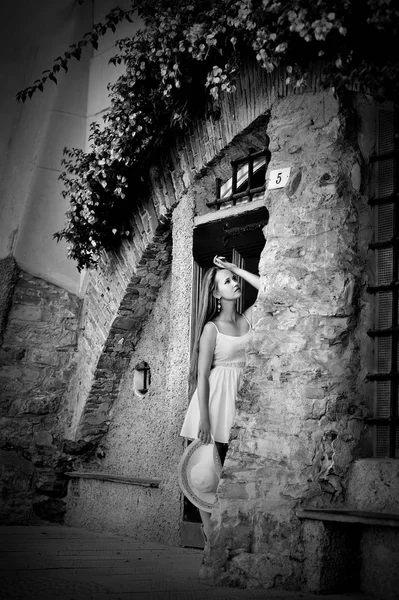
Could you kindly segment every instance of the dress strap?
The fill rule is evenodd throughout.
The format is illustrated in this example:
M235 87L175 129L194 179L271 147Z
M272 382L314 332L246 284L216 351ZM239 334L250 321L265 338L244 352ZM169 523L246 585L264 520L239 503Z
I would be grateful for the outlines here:
M242 315L247 322L250 328L251 329L252 329L252 325L251 324L243 312Z
M217 332L217 333L221 333L220 332L216 324L212 321L209 322L212 323L214 326Z

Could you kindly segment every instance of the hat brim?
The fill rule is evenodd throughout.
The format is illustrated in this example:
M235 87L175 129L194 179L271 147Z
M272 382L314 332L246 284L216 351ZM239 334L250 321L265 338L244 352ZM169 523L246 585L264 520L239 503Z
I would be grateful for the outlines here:
M220 479L222 468L219 454L215 444L212 442L208 445L204 445L200 439L196 439L187 447L180 460L178 468L178 477L180 486L184 494L190 501L194 505L201 510L207 512L211 512L214 506L216 498L216 490L211 492L206 492L200 491L193 486L189 474L192 467L197 463L200 453L207 452L212 452L213 460L213 465L218 479Z

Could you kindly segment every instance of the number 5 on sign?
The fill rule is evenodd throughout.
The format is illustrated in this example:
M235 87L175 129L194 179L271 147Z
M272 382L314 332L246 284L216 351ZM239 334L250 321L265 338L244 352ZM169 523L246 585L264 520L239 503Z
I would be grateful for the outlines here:
M269 176L268 185L268 189L272 189L281 188L285 187L289 179L291 167L286 167L288 168L283 168L271 171Z

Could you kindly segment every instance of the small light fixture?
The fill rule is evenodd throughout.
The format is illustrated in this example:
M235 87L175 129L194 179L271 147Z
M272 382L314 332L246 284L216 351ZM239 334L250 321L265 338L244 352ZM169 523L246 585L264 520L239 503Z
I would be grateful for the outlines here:
M141 361L135 366L134 371L133 383L134 391L135 395L142 398L146 395L150 386L151 382L151 373L149 364L145 361Z

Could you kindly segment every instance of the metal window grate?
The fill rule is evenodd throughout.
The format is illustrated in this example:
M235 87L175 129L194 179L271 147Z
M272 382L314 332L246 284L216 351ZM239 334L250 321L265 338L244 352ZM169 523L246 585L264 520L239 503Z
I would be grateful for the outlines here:
M392 280L393 258L393 248L381 248L376 250L377 256L377 284L379 285L390 284Z
M377 345L377 371L381 373L389 373L391 369L391 336L385 337L380 337L376 339Z
M385 329L390 327L392 322L392 292L379 292L377 295L377 325L378 329Z
M394 191L394 162L392 159L386 160L383 159L376 164L377 176L377 191L378 197L387 197L392 195Z
M377 388L376 392L376 397L378 400L376 403L376 407L375 411L378 418L389 418L390 411L391 381L376 381Z
M391 106L391 108L384 108L380 107L378 113L378 138L377 142L378 154L382 154L387 153L393 150L394 146L394 111Z
M375 340L375 369L368 377L375 381L374 416L368 421L374 425L375 453L377 457L399 457L399 422L398 413L399 399L398 395L399 373L399 279L398 275L399 259L399 212L398 208L399 194L398 176L399 168L399 119L398 108L386 104L379 108L378 117L377 154L371 157L373 181L373 197L370 201L375 213L375 241L370 245L375 257L375 285L368 289L376 297L376 328L369 333Z
M376 207L376 215L377 221L376 226L377 236L377 240L381 242L388 241L392 239L393 233L393 204L384 204Z
M266 188L266 171L272 155L268 149L269 141L267 137L267 146L261 151L249 153L247 156L231 162L232 170L232 177L223 183L220 179L216 179L216 200L207 203L207 207L226 208L241 203L249 202L261 196Z
M376 428L376 457L386 457L389 452L389 429L387 426L377 425Z

